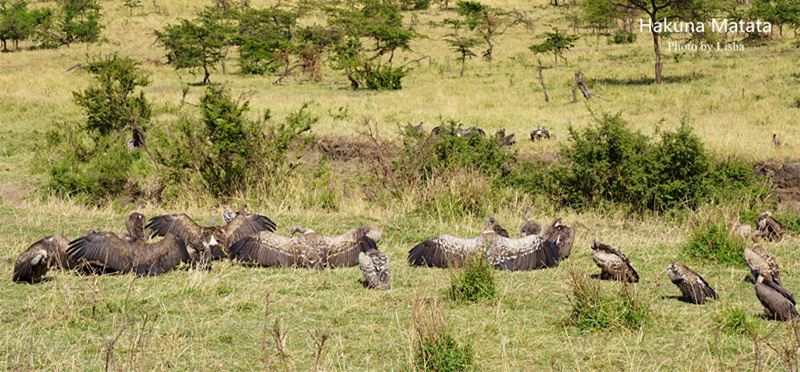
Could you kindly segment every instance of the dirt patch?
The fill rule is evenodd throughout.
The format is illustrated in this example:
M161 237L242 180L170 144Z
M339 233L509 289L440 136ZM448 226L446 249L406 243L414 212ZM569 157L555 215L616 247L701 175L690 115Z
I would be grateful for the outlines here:
M30 188L24 188L21 184L17 183L11 183L9 184L0 185L0 198L6 206L18 208L27 208L28 206L27 202L24 201L24 197L30 193Z
M791 210L797 213L800 212L800 162L795 162L783 164L766 162L757 164L754 168L754 174L757 176L769 176L775 187L771 196L778 204L778 210L781 211Z

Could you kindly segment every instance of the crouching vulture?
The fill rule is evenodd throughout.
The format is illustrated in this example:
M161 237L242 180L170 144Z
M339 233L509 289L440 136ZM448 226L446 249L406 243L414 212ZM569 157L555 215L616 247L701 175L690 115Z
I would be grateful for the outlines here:
M475 238L465 239L446 234L432 237L417 245L409 251L408 259L411 266L424 266L445 268L450 267L461 267L478 253L486 252L488 262L500 270L532 270L556 266L560 260L559 249L554 243L536 235L532 235L518 239L505 238L492 229L496 221L494 217L487 217L485 221L484 232Z
M158 275L171 270L180 264L190 262L190 257L183 240L179 237L169 233L160 241L148 244L144 237L144 227L145 217L138 213L132 213L126 220L126 224L129 228L130 235L107 232L102 232L86 236L70 242L67 251L69 257L84 267L91 267L98 273L109 273L113 272L126 273L133 271L137 276L147 276Z
M627 282L638 282L639 278L638 273L633 269L627 256L617 249L608 245L600 243L599 239L596 236L591 245L592 252L591 257L599 268L601 268L601 279L610 279Z
M383 290L387 290L391 288L391 276L388 256L384 253L379 251L375 241L365 236L360 242L360 252L358 258L360 268L364 277L363 283L365 287Z
M33 244L27 249L20 254L16 260L13 272L13 282L20 282L35 283L40 282L49 269L70 270L77 266L76 262L68 257L67 251L70 241L63 235L58 234L45 237ZM96 233L91 229L87 232L87 236Z
M693 271L684 265L679 261L674 261L667 269L667 273L670 279L681 291L684 297L694 304L704 304L706 296L716 300L717 294L703 277Z

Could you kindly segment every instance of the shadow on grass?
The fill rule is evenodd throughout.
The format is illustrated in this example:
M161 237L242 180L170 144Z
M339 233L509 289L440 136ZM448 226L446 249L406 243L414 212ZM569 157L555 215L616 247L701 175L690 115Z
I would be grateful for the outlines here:
M642 77L634 79L599 78L592 79L592 83L610 85L626 85L630 86L653 85L655 84L655 78L647 77L642 76ZM686 83L698 80L703 78L706 76L701 73L693 73L675 76L666 76L662 77L662 83L665 84Z
M682 295L663 295L662 298L664 300L677 300L688 304L697 305L701 305L699 304L695 304L695 303L691 301L691 299Z

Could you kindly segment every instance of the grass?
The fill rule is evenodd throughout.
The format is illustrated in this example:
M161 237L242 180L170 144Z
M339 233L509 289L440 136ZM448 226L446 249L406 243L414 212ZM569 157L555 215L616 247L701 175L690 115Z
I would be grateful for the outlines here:
M451 277L451 285L447 295L453 300L477 302L481 300L491 300L495 298L497 294L494 273L495 269L487 260L485 253L477 254L470 260L469 260L463 268L457 270Z
M340 164L330 161L331 184L317 185L301 178L281 187L281 196L266 200L233 198L226 203L203 195L181 194L164 204L144 203L135 209L143 214L186 213L205 224L226 205L246 204L278 222L281 235L293 224L308 226L325 235L335 235L352 226L369 224L385 231L380 247L392 260L393 289L383 293L362 288L358 268L324 271L257 269L217 262L210 271L179 270L160 277L134 279L130 276L78 277L71 273L51 272L47 282L35 286L11 284L10 279L16 254L44 236L60 232L73 239L89 229L122 232L124 216L134 207L126 204L81 205L68 198L39 198L37 188L45 181L35 167L44 133L58 122L81 122L83 113L72 102L72 91L85 89L92 81L89 73L65 70L91 56L116 52L141 60L165 58L150 36L151 30L193 15L196 9L212 2L162 1L169 15L155 14L149 1L131 17L120 3L102 2L107 43L0 54L0 230L0 318L0 369L102 370L108 369L247 370L266 368L312 371L317 363L319 334L330 335L319 360L319 370L400 370L414 367L418 336L413 313L416 298L439 298L451 285L447 270L411 268L404 262L409 249L427 237L444 233L471 238L482 231L484 212L492 214L513 234L527 206L534 205L533 219L546 224L555 217L579 226L572 255L558 267L532 272L495 272L497 302L476 304L443 302L440 311L457 343L469 342L477 370L741 370L753 368L756 356L752 340L737 333L721 332L715 316L730 307L739 309L774 340L790 339L792 330L785 323L766 321L743 266L728 266L697 257L684 261L712 284L722 300L698 306L679 301L679 290L668 282L664 268L681 255L694 227L690 217L668 219L650 215L632 216L613 208L585 212L555 211L548 201L525 195L510 195L506 203L482 203L474 214L456 214L440 203L441 214L421 214L413 196L386 203L370 201L358 182L337 174ZM324 84L271 85L275 77L238 76L233 57L228 60L228 74L213 73L212 82L228 82L234 97L249 92L254 120L268 108L280 119L308 100L321 121L312 129L316 135L351 135L369 116L386 138L396 138L395 125L423 121L428 131L441 117L484 128L490 134L501 128L517 133L516 149L523 158L546 158L567 140L567 126L582 128L591 123L587 104L568 105L575 70L582 69L591 90L610 100L587 103L595 111L617 112L648 136L658 128L675 130L686 115L707 147L721 156L756 160L798 158L799 110L791 105L797 96L799 51L791 39L735 53L685 54L677 62L665 51L665 85L652 86L652 46L644 34L632 45L594 47L594 37L585 34L566 56L569 62L553 69L545 57L544 77L552 103L544 103L528 46L541 40L515 27L498 38L494 63L470 59L465 78L457 78L460 67L442 40L445 30L432 30L428 24L453 15L435 8L417 14L416 28L431 37L413 42L414 53L399 53L397 62L431 55L432 63L415 66L398 92L355 91L328 83L347 80L326 69ZM597 273L588 247L595 235L626 253L643 280L635 285L649 303L651 323L614 332L575 332L561 321L572 313L570 271ZM155 125L169 126L180 114L196 115L190 105L180 107L182 85L199 81L200 77L144 62L153 83L143 91L154 103ZM561 10L547 6L545 1L487 0L488 4L527 11L537 24L537 35L549 30L547 24L567 29ZM800 239L793 235L765 247L780 259L782 272L791 279L800 273ZM455 198L464 184L481 192L493 192L488 185L469 183L465 174L434 185ZM759 352L764 370L782 370L779 354L765 347ZM526 134L540 124L550 129L551 141L528 142ZM191 85L186 100L196 104L205 89ZM278 316L282 351L278 350L270 331ZM603 293L614 293L615 282L591 282ZM771 148L771 133L778 133L785 143L781 149ZM339 190L333 203L322 186ZM438 191L424 189L419 190L435 202ZM269 312L265 318L265 293L270 293ZM796 293L800 289L788 279L787 289ZM272 5L257 0L253 6Z

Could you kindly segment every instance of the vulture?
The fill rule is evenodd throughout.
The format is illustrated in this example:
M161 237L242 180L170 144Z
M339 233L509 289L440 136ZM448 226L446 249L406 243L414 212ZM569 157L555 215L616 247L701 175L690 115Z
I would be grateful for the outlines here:
M419 125L415 126L411 125L410 121L406 126L405 129L406 134L413 135L425 134L424 133L423 122L420 122Z
M741 225L738 221L734 220L729 220L728 222L730 235L734 237L745 238L751 235L752 229L751 225Z
M777 139L776 133L773 133L772 143L775 148L778 148L782 146L782 143L780 139L778 137Z
M571 249L574 243L575 233L575 228L561 224L561 218L556 218L541 236L543 238L552 242L559 248L559 254L561 261L569 257L571 252Z
M241 212L237 214L229 209L222 214L226 224L222 226L211 226L201 227L185 214L175 214L152 217L146 227L152 230L155 235L162 236L171 233L182 239L186 244L194 263L198 261L206 263L210 260L224 258L227 254L228 248L236 242L244 238L262 231L274 231L276 227L275 223L266 216Z
M463 124L459 123L457 128L456 129L456 136L459 137L469 137L473 135L478 135L482 137L485 137L486 133L482 129L475 127L471 127L467 129L462 129L462 125Z
M755 284L756 277L755 272L759 271L761 275L780 285L781 283L779 271L779 266L776 257L763 248L757 241L757 235L754 235L754 241L756 241L752 248L745 248L743 254L745 260L750 268L753 275L753 281Z
M772 241L780 241L783 236L783 230L781 225L772 217L772 213L768 211L759 214L756 220L756 225L757 229L767 240Z
M781 286L756 270L755 287L756 294L763 307L764 305L766 315L775 319L785 321L798 317L798 313L795 307L796 303L791 293Z
M491 226L497 221L492 217L487 217L485 221L484 232L477 237L470 239L459 238L448 234L432 237L417 245L409 251L408 260L411 266L424 266L445 268L450 267L461 267L476 254L486 252L488 262L499 269L512 271L540 269L546 267L556 266L560 260L558 247L553 243L536 235L532 235L518 239L505 238L496 233Z
M452 134L453 130L450 126L441 125L436 127L435 126L432 130L432 134L434 135L447 134Z
M132 271L138 276L152 276L161 274L171 270L181 264L190 262L190 256L182 239L172 234L168 234L158 242L148 244L145 239L144 228L145 216L134 212L126 218L126 225L129 229L130 235L102 232L86 236L70 242L67 251L70 258L82 265L94 268L100 273L107 273L114 272L127 273Z
M69 245L69 240L63 235L58 234L48 236L36 242L20 254L16 260L13 272L13 282L26 282L31 284L40 282L50 268L54 268L62 270L71 270L77 266L75 261L68 258L67 249ZM86 235L94 234L94 231L90 229Z
M513 133L499 140L499 147L510 146L514 145L516 143L515 134Z
M358 266L362 240L368 238L376 242L380 241L382 231L365 226L352 229L341 235L333 237L327 237L316 233L312 230L293 226L289 237L278 235L270 231L263 231L244 238L231 246L229 258L240 262L256 264L267 267L297 267L317 269ZM293 236L297 232L301 233L297 236Z
M384 253L378 250L375 241L364 235L360 241L360 252L358 258L360 268L364 277L364 287L382 290L387 290L391 288L391 276L388 256Z
M528 207L525 214L525 221L520 227L520 231L521 237L525 237L529 235L538 235L542 231L542 227L536 222L530 218L531 207Z
M508 238L510 237L508 231L501 227L496 221L496 219L492 218L492 230L497 234L503 237Z
M695 304L704 304L706 296L716 300L718 296L705 279L687 267L679 261L674 261L667 269L667 273L670 279L681 291L683 296Z
M536 139L549 139L550 137L549 131L544 128L543 126L539 125L538 128L530 132L531 141L535 142Z
M620 251L613 247L600 243L596 236L591 246L592 251L591 256L598 267L602 269L601 276L602 279L610 279L628 282L638 282L639 278L638 273L633 269L627 256Z

